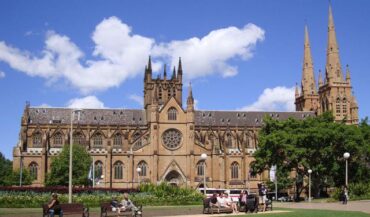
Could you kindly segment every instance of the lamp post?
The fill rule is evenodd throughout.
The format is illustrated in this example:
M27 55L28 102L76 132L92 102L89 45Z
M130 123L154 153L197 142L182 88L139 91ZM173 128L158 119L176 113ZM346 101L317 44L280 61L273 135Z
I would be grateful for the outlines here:
M137 170L138 176L138 185L140 185L140 174L142 170L140 167L137 167L136 172Z
M78 121L80 117L80 111L83 111L79 109L72 109L71 114L71 122L70 139L70 145L69 162L69 198L68 202L71 203L72 203L72 166L73 148L73 125L74 115L76 111L78 114Z
M204 195L206 195L206 163L205 163L207 158L207 154L206 153L202 153L204 154L201 154L201 158L204 162L203 163L203 185L204 185L203 187L204 191Z
M350 153L349 152L345 152L343 155L343 156L346 161L345 176L345 184L348 189L348 160L350 156Z
M308 170L309 178L309 198L308 199L310 203L311 201L311 176L312 170L310 169Z

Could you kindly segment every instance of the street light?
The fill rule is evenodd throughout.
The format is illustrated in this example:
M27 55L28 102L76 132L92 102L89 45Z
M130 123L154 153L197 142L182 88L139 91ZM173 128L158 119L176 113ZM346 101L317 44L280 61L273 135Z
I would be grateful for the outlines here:
M79 121L81 109L72 109L71 112L71 122L70 139L70 145L69 162L69 198L68 202L71 203L72 203L72 166L73 148L73 125L74 115L77 111L78 115L77 121L78 119Z
M140 174L142 170L140 167L137 167L136 172L137 170L138 176L138 183L140 186Z
M204 161L203 164L203 185L204 185L203 187L204 191L204 195L206 195L206 163L205 163L207 158L207 154L206 153L202 153L201 155L201 159Z
M309 178L309 198L308 199L310 203L311 201L311 176L312 170L310 169L308 170Z
M345 176L345 184L348 189L348 160L350 156L350 153L349 152L345 152L343 155L343 156L346 161Z

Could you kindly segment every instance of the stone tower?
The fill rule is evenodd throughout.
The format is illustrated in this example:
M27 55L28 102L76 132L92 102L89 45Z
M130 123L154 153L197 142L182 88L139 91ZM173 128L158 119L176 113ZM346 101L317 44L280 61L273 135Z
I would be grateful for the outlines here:
M158 98L157 99L159 106L163 105L173 97L174 97L177 102L182 106L182 79L183 73L181 59L180 57L178 65L177 74L174 66L173 71L171 78L167 78L167 72L166 65L164 65L163 79L160 75L155 79L152 78L152 74L151 57L149 57L148 64L145 68L144 83L144 110L152 103L154 98Z
M339 122L344 121L348 124L358 124L358 104L352 92L351 78L348 64L346 71L346 77L343 76L343 72L340 61L339 51L339 47L337 42L334 22L331 5L329 5L328 37L326 58L325 75L323 80L321 72L319 72L318 93L315 84L312 59L308 37L308 32L306 27L305 35L304 58L301 88L301 93L296 91L296 97L295 102L297 111L307 111L312 110L320 114L327 111L331 111L334 115L335 121Z
M295 101L296 107L296 111L313 111L317 112L319 103L318 102L319 98L315 82L313 64L309 39L308 28L309 27L305 26L305 31L304 52L303 65L302 74L301 89L300 94L297 87L296 92L296 97Z

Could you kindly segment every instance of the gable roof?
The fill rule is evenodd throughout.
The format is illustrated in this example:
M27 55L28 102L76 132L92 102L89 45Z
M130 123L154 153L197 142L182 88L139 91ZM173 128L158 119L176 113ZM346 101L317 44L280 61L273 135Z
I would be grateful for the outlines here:
M195 125L198 126L240 126L238 127L245 126L253 126L260 127L263 123L263 119L266 115L270 116L275 119L284 120L290 117L298 119L303 119L307 117L314 117L316 113L312 112L263 112L241 111L195 111Z
M146 119L145 110L126 109L82 109L80 116L79 124L86 125L88 124L95 125L147 125ZM71 120L71 109L67 108L42 108L31 107L29 110L30 123L37 124L69 124Z

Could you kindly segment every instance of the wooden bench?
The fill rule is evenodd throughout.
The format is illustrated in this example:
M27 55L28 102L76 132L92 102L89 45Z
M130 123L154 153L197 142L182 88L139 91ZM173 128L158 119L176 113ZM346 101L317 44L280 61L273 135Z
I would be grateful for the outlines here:
M77 203L72 203L70 204L60 204L60 207L63 212L63 216L66 215L80 215L83 217L89 217L89 209L83 206L83 204ZM49 215L49 211L48 213L49 207L48 209L48 204L43 204L43 217L48 217ZM60 215L59 213L55 213L55 215Z
M221 207L215 206L211 206L210 203L210 198L206 198L204 199L203 200L203 214L207 214L222 213L231 213L233 212L232 208Z
M101 208L100 216L103 217L114 216L118 216L118 212L116 211L112 211L112 207L110 202L103 202L105 203L101 203L100 209ZM134 212L134 216L137 217L142 217L142 207L143 206L139 205L137 206L138 210ZM125 210L120 212L119 216L132 216L133 213L132 210Z
M266 208L265 211L272 211L273 209L272 200L268 199L269 200L265 201ZM264 206L260 205L258 211L263 211L263 207Z

